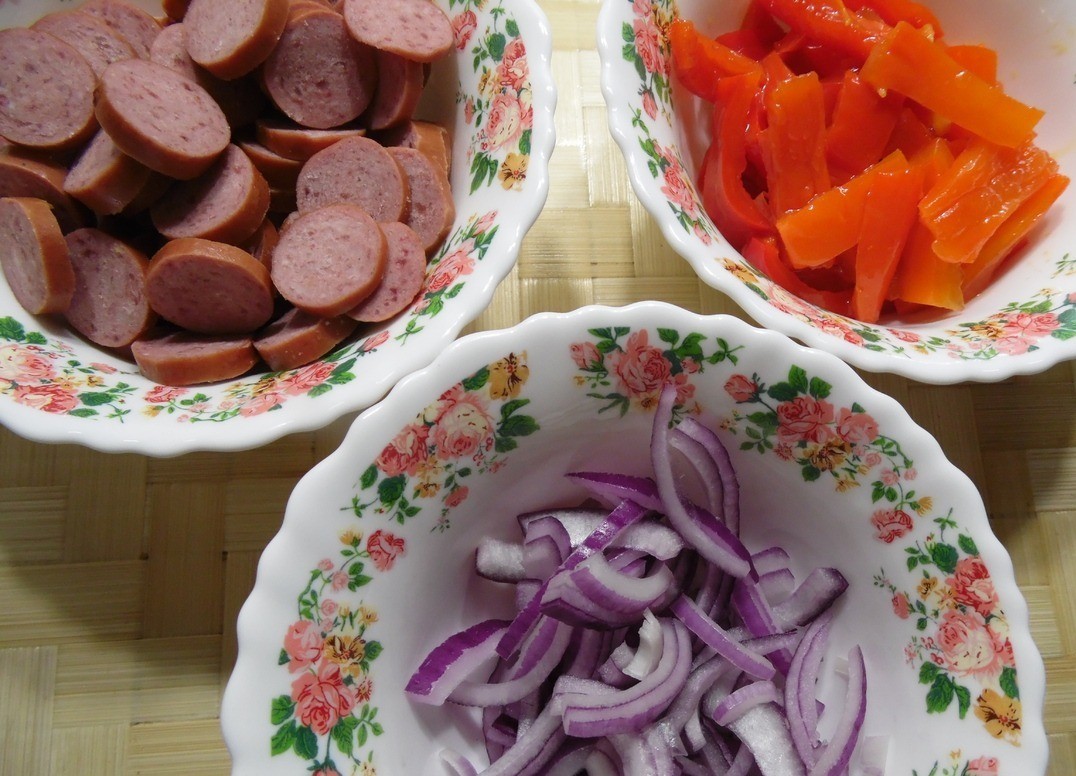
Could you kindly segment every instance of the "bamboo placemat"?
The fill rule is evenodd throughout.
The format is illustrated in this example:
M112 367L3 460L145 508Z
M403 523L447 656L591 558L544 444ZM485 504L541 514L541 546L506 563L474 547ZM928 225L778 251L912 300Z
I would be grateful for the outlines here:
M258 450L236 454L197 454L163 460L30 443L0 428L0 775L226 774L230 764L218 724L219 702L236 653L235 615L252 587L258 556L278 527L293 484L313 465L336 448L351 418L346 418L321 431L289 437ZM1031 607L1032 629L1047 668L1046 724L1052 750L1049 776L1076 775L1076 372L1072 364L994 385L925 386L892 376L864 375L870 384L900 400L914 418L936 436L950 459L975 481L987 502L994 529L1013 557L1017 579ZM566 311L588 303L618 305L655 297L703 313L743 314L723 296L697 281L687 264L674 255L630 190L621 156L608 132L594 37L599 1L542 0L555 36L554 73L558 85L557 136L547 207L525 241L518 265L469 331L509 326L538 311Z

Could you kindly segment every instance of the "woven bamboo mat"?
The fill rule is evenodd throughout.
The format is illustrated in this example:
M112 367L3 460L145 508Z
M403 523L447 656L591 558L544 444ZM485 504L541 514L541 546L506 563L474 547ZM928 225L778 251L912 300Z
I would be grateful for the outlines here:
M258 555L277 529L292 486L312 465L335 449L350 420L346 418L319 432L293 436L242 454L194 454L166 461L30 443L0 429L0 775L25 776L79 774L225 774L230 766L217 721L221 694L235 657L234 619L253 582ZM900 400L917 421L935 434L951 460L971 476L985 496L995 530L1012 555L1017 578L1031 606L1032 628L1047 667L1046 723L1052 748L1050 776L1076 775L1076 370L1064 364L1038 376L982 386L931 387L888 376L865 375L870 384ZM704 313L741 313L724 297L698 282L687 265L674 255L630 191L620 153L608 134L593 35L599 2L542 0L555 35L554 72L558 86L557 135L548 206L525 242L519 264L469 331L509 326L539 311L566 311L587 303L618 305L653 297Z

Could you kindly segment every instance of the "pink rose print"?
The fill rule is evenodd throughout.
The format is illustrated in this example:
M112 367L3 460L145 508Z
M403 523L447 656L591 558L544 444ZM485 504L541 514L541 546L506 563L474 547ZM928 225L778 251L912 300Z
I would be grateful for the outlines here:
M836 428L838 436L853 445L865 445L871 443L878 435L878 426L875 420L868 413L854 412L847 408L841 408L837 416L837 423Z
M54 371L48 358L30 348L19 345L7 345L0 348L0 381L17 382L37 381L54 377Z
M308 672L297 678L292 685L292 697L296 704L296 715L302 724L312 729L314 733L320 736L327 735L341 718L349 714L356 704L355 691L343 682L339 666L333 663L325 663L319 666L316 676Z
M157 385L145 394L145 400L150 403L167 403L175 400L182 396L188 390L180 388L175 388L162 385Z
M968 557L958 561L954 574L946 583L953 589L955 599L958 603L973 609L985 618L993 612L998 604L998 597L986 567L979 557Z
M899 476L895 470L891 469L885 469L880 474L880 476L882 483L888 486L895 486L899 481Z
M34 385L24 386L20 385L15 390L13 397L16 402L51 413L62 414L74 409L78 406L77 396L71 391L56 385Z
M902 593L898 593L892 597L892 608L897 617L901 619L907 619L910 615L910 603L906 594Z
M339 772L334 768L330 767L326 767L314 771L313 776L341 776Z
M696 213L696 201L691 187L679 165L669 165L664 172L664 183L661 190L671 201L685 211L690 217Z
M460 275L468 275L473 272L475 261L471 254L475 248L473 240L466 240L454 251L439 262L427 284L427 292L434 293L450 287Z
M834 409L831 403L806 396L799 396L790 401L784 402L777 406L778 424L777 434L779 438L793 443L800 440L804 440L821 443L831 438L832 432L828 425L834 421Z
M371 534L367 542L367 551L375 566L381 571L387 571L391 569L397 558L405 552L405 540L388 532L378 529Z
M478 234L484 234L495 224L498 211L494 210L486 213L475 223L474 232Z
M442 459L450 459L470 456L479 450L481 443L492 435L493 423L481 398L476 395L468 393L458 386L442 396L439 413L432 433L432 437L437 456Z
M725 383L724 388L733 400L741 403L751 401L756 395L758 390L758 386L755 382L743 375L734 375Z
M475 13L469 9L455 16L451 21L456 48L460 51L464 51L477 28L477 19Z
M642 96L642 105L645 112L651 119L657 118L658 108L656 100L653 94L650 90L646 90Z
M323 616L330 618L334 616L338 610L338 604L333 599L323 599L321 603L320 609Z
M668 380L671 374L670 364L658 347L649 346L648 333L645 329L633 333L628 337L624 351L613 351L609 356L612 368L629 397L642 400L645 405L656 400L657 395Z
M239 411L241 415L249 417L258 415L268 411L277 406L281 405L285 400L284 396L278 393L265 393L253 397L245 403Z
M651 16L653 12L653 7L652 0L633 0L633 15L646 18Z
M333 591L339 591L346 587L349 581L349 575L345 572L341 571L336 573L332 577L331 583Z
M998 676L1005 663L1005 642L989 628L983 617L974 611L966 613L951 609L946 611L939 626L937 637L945 667L958 676L973 676L983 679Z
M601 356L595 345L590 342L584 342L580 343L573 343L570 347L570 353L573 360L580 369L587 369L597 364L601 364Z
M387 342L390 336L389 332L386 330L378 333L366 339L361 345L359 349L365 353L372 351L386 342Z
M503 88L519 91L523 90L529 83L529 71L525 45L521 38L515 38L504 48L504 57L498 68L498 80Z
M912 528L913 522L911 517L904 510L879 510L872 515L871 522L877 532L876 536L887 544L892 542L908 533Z
M999 772L999 761L993 757L979 757L969 762L966 776L998 776Z
M661 51L661 34L650 15L633 20L633 27L636 49L647 72L664 75L666 67L664 58Z
M332 571L334 565L332 560L328 558L324 558L319 562L318 567L321 571L326 572Z
M490 106L482 145L484 151L493 151L515 144L523 132L528 126L526 122L526 110L519 96L505 93L501 93L494 98Z
M331 375L335 365L327 362L319 361L303 367L280 379L278 384L283 392L290 395L303 395L315 387L325 382Z
M387 476L395 476L405 473L411 475L415 474L419 466L427 457L427 441L429 434L429 428L423 424L411 424L400 431L394 439L382 451L375 463Z
M451 491L447 497L444 500L445 505L451 508L455 507L462 503L467 497L469 493L469 489L465 486L461 486Z
M284 640L284 649L289 658L289 670L294 673L316 663L321 658L323 647L323 639L317 626L309 620L299 620L289 627Z

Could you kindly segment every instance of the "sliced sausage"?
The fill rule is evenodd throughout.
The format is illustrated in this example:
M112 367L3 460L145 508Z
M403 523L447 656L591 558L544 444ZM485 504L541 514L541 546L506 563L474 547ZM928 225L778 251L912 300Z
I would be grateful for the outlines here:
M346 316L327 318L311 315L298 308L293 308L266 327L260 335L254 339L254 347L272 371L280 371L297 368L320 358L351 334L358 327L358 322Z
M356 39L378 49L391 52L417 62L431 62L448 53L452 48L454 40L451 24L446 14L430 0L394 0L390 4L380 0L344 0L343 15L349 29Z
M385 146L400 146L414 148L425 154L440 168L445 170L446 175L451 175L451 139L449 131L441 125L418 120L413 120L377 133L375 138Z
M272 263L272 279L281 295L295 306L322 317L334 317L351 309L373 292L384 274L386 255L386 239L373 218L358 205L338 203L303 214L282 230Z
M190 0L162 0L162 8L168 18L176 22L182 21L190 4Z
M164 28L154 41L150 53L150 59L158 64L179 72L197 83L208 92L218 104L233 128L249 125L264 112L267 100L251 78L242 78L226 81L216 77L195 63L187 51L187 36L185 23L179 22Z
M231 80L250 73L267 58L276 45L287 21L289 6L288 0L235 0L231 2L216 0L192 0L183 19L187 29L187 48L191 59L221 79Z
M296 184L297 207L304 212L335 203L346 202L361 205L377 222L406 220L410 197L406 174L388 151L377 142L365 137L353 137L341 141L311 157L302 168Z
M379 322L387 320L403 310L414 300L421 290L427 264L426 251L421 239L409 226L396 222L379 224L385 236L387 244L387 259L385 273L381 282L372 294L346 314L350 317L361 322Z
M266 219L246 243L242 246L267 269L271 272L273 254L279 241L279 231L270 219Z
M132 59L114 63L107 68L100 81L96 111L98 120L120 149L152 169L174 178L185 180L195 178L207 169L227 146L230 139L230 128L222 111L205 89L179 73L151 61Z
M32 25L31 29L51 34L76 49L89 64L97 77L101 75L107 66L113 62L135 57L135 53L132 47L108 25L98 18L80 10L68 10L50 13L40 19Z
M297 208L295 188L270 188L270 199L269 212L276 214L288 214L294 212Z
M151 380L165 385L182 386L210 383L235 378L245 373L257 364L258 358L251 339L245 336L214 336L198 335L185 332L173 332L138 340L131 345L132 354L142 373Z
M245 153L236 145L230 145L203 175L193 180L180 183L171 188L151 210L152 223L160 233L168 238L197 237L235 244L248 240L264 220L269 209L270 190L267 182Z
M132 216L144 213L150 209L163 195L169 189L172 182L169 178L152 170L148 179L145 184L121 213L125 216Z
M407 175L411 201L409 212L405 223L415 231L423 242L426 252L430 253L440 245L449 231L455 218L455 211L450 182L445 174L425 155L415 149L391 146L388 151Z
M300 161L280 156L259 143L251 141L241 141L237 144L247 155L262 174L273 189L290 189L293 193L293 199L297 180L303 165Z
M369 106L376 84L376 64L373 50L350 37L340 14L326 9L297 15L288 22L276 47L265 62L262 69L263 85L270 98L283 113L301 125L316 129L327 129L340 126L358 117Z
M85 208L64 191L64 181L68 171L64 167L45 159L39 159L14 149L10 149L0 155L0 197L26 197L42 199L51 205L62 231L66 233L89 223L89 214Z
M64 190L85 204L96 213L102 215L111 215L119 213L128 207L148 184L153 173L149 168L121 152L105 131L99 131L67 174L64 184Z
M305 161L315 154L343 139L365 135L365 129L352 125L324 130L306 128L284 120L269 118L262 118L255 122L256 139L266 148L278 155L298 161Z
M377 130L393 126L410 119L417 105L424 86L424 69L422 64L393 53L379 50L377 54L378 83L372 103L364 117L364 121L370 129Z
M80 10L98 18L110 27L130 45L136 56L142 59L148 59L153 41L162 29L160 23L148 12L124 0L89 0L80 6Z
M5 248L0 253L0 265L15 299L31 314L63 312L70 302L74 289L74 275L63 235L48 203L43 200L31 198L0 198L0 244Z
M181 238L167 243L152 259L147 277L147 289L151 307L163 318L190 331L207 334L232 334L253 332L268 321L273 311L273 298L269 273L259 261L242 249L222 243L196 238Z
M117 348L125 347L144 334L155 323L156 317L149 305L146 290L146 277L149 261L145 255L100 229L87 228L74 231L65 237L75 278L74 294L64 314L70 325L92 342L104 347Z
M94 92L96 76L84 57L68 44L45 32L20 28L0 29L0 134L12 143L44 150L59 150L77 147L89 139L97 127L94 115Z

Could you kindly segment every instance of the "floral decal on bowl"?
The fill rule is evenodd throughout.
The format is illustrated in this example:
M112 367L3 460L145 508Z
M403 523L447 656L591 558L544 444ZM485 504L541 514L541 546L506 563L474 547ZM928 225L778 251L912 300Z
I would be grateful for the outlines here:
M719 338L713 348L701 334L658 329L655 337L648 329L590 328L591 339L571 344L569 351L576 367L575 383L588 389L587 396L603 403L597 412L617 409L622 417L630 410L651 411L664 384L677 385L677 415L700 412L692 379L710 366L723 363L733 368L722 386L737 407L720 423L723 430L740 438L739 450L772 456L797 467L804 483L831 483L838 494L869 488L872 508L863 521L876 541L902 548L909 581L905 592L882 571L874 583L889 592L893 614L916 628L903 654L925 688L925 706L930 714L954 709L961 721L971 715L994 737L1019 745L1021 711L1014 659L1006 620L989 574L971 537L961 532L951 513L932 518L936 527L921 540L913 538L918 522L935 515L935 498L916 489L917 469L899 441L886 435L870 411L859 404L840 405L832 400L832 384L794 364L785 375L771 378L735 371L742 348Z
M456 100L463 103L465 121L475 127L475 144L468 150L471 178L470 193L497 180L504 190L521 190L526 177L530 156L533 119L533 94L526 48L516 21L505 13L502 4L488 10L490 24L479 36L476 9L480 11L487 5L487 0L449 0L449 11L457 49L462 52L470 47L478 87L474 93L460 94Z
M719 259L722 268L778 311L862 349L914 358L940 353L957 360L980 361L1033 352L1050 340L1066 340L1076 337L1076 291L1045 287L1028 299L1012 301L984 320L955 323L943 335L921 334L912 329L870 325L814 306L786 291L744 261L726 256ZM718 232L706 212L676 143L666 145L657 138L672 136L675 117L669 80L671 52L667 32L676 12L674 0L620 0L623 4L621 56L639 80L628 106L637 143L645 156L649 173L684 233L694 236L704 246L713 246ZM1067 253L1055 262L1053 278L1076 276L1076 263Z
M981 756L971 759L964 758L961 750L950 753L949 763L943 765L936 761L929 771L920 772L914 769L911 776L1000 776L1000 761L994 757Z
M374 776L373 752L362 753L370 738L383 734L376 706L371 704L374 688L370 666L384 650L381 643L369 636L379 618L376 609L360 601L353 606L351 595L372 581L371 572L388 572L407 549L405 540L386 531L376 530L364 541L363 533L351 530L341 533L339 557L323 559L311 572L309 581L297 598L297 618L284 635L279 661L293 676L290 692L272 699L269 717L275 731L269 745L273 757L291 752L310 763L309 770L324 776L341 773L345 762L354 769Z
M467 479L477 473L494 472L504 466L504 455L517 447L519 439L532 434L540 428L533 417L523 412L530 400L519 396L530 375L524 352L510 354L480 370L445 392L396 435L360 477L360 493L353 497L350 508L359 519L373 513L402 524L422 511L421 500L439 499L441 506L439 518L431 530L445 531L450 528L449 512L468 497Z

